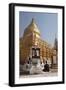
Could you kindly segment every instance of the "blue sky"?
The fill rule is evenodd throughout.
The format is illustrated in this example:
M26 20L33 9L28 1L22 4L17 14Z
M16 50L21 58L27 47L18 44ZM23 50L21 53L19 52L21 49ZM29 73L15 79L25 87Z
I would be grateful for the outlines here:
M41 34L41 38L46 41L50 44L53 44L54 42L55 37L57 37L58 27L58 23L57 19L58 21L58 17L57 13L47 13L43 12L45 13L33 12L19 12L19 36L22 37L23 35L23 33L25 29L30 23L33 17L35 20L36 24L37 24Z

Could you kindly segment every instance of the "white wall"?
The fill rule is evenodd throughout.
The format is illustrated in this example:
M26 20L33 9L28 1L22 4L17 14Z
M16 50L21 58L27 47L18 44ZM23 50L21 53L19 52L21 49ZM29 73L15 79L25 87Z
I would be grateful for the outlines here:
M66 7L65 1L66 1L66 0L4 0L0 0L0 90L6 90L4 89L11 90L11 87L8 86L8 24L9 26L8 17L8 4L12 2L19 3L32 3L43 4L47 4L51 5L49 4L53 5L51 4L58 5L65 5L65 9ZM28 89L26 90L30 89L29 90L33 89L34 90L34 89L38 90L36 89L41 90L39 89L46 90L50 90L48 89L52 90L57 89L55 90L60 90L64 89L65 90L66 84L60 85L62 84L58 85L52 85L38 86L25 87L21 88L23 87L14 88L12 89L19 90L17 89L23 90L21 89L25 90Z

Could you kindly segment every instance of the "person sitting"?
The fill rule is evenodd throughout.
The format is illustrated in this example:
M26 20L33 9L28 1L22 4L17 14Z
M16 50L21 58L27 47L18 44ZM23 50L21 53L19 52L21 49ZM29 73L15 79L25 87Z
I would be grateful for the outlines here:
M48 72L49 72L49 63L48 65L46 60L46 65L45 63L43 71Z

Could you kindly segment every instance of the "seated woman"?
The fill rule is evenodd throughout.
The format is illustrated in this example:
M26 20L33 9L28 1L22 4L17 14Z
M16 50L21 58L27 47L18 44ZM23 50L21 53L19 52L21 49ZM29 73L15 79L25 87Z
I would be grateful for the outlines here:
M45 63L43 71L48 72L49 72L49 63L48 65L46 60L46 65Z

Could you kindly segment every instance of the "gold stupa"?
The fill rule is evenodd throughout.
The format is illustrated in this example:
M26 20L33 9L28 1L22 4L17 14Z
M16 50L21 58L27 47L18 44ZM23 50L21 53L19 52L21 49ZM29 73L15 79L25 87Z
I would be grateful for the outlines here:
M23 37L20 38L20 62L21 64L26 62L27 61L29 57L31 57L32 52L31 54L32 48L32 47L36 47L40 48L40 58L41 62L44 62L47 57L47 59L50 58L51 60L53 53L52 55L53 51L53 50L47 42L41 39L40 30L38 28L37 24L36 24L34 19L32 19L31 23L28 25L24 31Z

